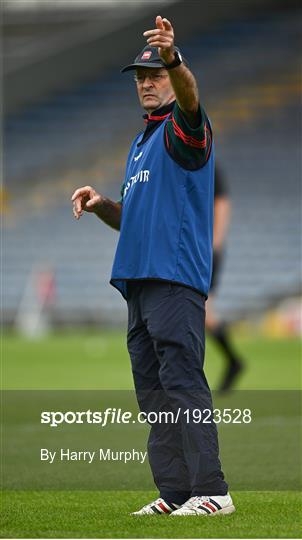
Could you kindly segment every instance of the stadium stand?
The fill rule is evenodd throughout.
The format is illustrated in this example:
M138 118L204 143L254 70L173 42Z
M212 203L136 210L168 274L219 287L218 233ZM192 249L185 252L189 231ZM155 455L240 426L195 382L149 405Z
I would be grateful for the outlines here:
M126 58L133 26L144 16L153 16L156 3L147 3L142 0L135 1L127 0L114 0L109 2L104 0L70 2L41 0L31 1L8 0L3 2L2 18L3 22L2 42L3 48L3 60L2 65L4 78L3 87L5 111L10 113L38 100L47 97L52 93L68 88L94 75L96 71L100 73L113 65L116 57ZM179 3L179 0L162 0L162 8ZM120 40L124 40L124 47L120 47Z
M217 300L220 310L227 319L235 320L266 309L284 296L298 293L301 284L299 239L300 207L299 166L299 43L300 21L296 12L279 15L262 15L255 19L223 23L210 34L188 39L182 46L200 83L202 98L211 117L216 134L218 159L224 168L230 185L233 203L233 215L222 281ZM74 188L84 183L91 183L108 195L118 200L127 150L134 133L142 128L139 108L135 101L132 81L121 80L120 73L111 73L92 82L83 84L7 118L5 129L5 174L8 179L4 243L4 321L10 324L14 319L26 285L33 270L43 264L55 269L56 297L54 315L57 322L121 323L125 320L125 305L120 296L108 283L118 233L104 226L94 217L84 216L79 224L73 221L69 199Z

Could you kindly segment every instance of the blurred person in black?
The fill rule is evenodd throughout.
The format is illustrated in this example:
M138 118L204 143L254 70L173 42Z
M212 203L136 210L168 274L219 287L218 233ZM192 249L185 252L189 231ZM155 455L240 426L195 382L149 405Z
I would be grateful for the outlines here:
M226 323L220 321L215 311L213 302L221 271L225 241L229 226L231 214L231 202L227 184L219 166L215 165L214 214L213 245L213 268L212 277L206 312L206 327L209 334L219 346L226 363L226 368L222 379L217 390L224 393L230 389L243 369L243 363L237 352L232 345Z

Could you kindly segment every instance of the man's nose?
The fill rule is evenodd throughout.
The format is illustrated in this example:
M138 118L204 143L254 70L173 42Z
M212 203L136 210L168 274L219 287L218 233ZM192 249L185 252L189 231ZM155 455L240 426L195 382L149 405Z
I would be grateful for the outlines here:
M151 78L148 77L150 76L145 76L143 83L143 88L148 88L152 86L153 86L153 82Z

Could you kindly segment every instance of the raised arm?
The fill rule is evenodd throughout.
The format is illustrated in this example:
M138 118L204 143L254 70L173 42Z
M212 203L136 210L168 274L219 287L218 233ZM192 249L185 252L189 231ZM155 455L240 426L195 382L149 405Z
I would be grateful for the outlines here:
M73 203L73 213L76 219L79 219L82 215L84 211L95 214L100 219L115 230L120 230L122 206L120 202L115 202L102 196L102 195L98 193L90 186L85 186L77 189L73 194L71 199Z
M200 119L198 114L199 108L199 96L197 84L195 78L189 69L183 63L172 69L168 70L168 72L178 105L185 115L192 127L198 126ZM174 31L170 21L157 15L156 20L156 29L145 31L144 36L148 38L147 41L150 46L158 47L158 52L164 63L168 65L174 61L174 54L175 50L174 45Z

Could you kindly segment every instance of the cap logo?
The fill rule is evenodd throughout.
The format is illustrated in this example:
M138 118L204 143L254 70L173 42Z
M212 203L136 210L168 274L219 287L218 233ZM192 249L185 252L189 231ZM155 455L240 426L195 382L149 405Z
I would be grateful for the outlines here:
M142 56L141 59L143 60L147 60L151 57L152 53L152 51L145 51Z

